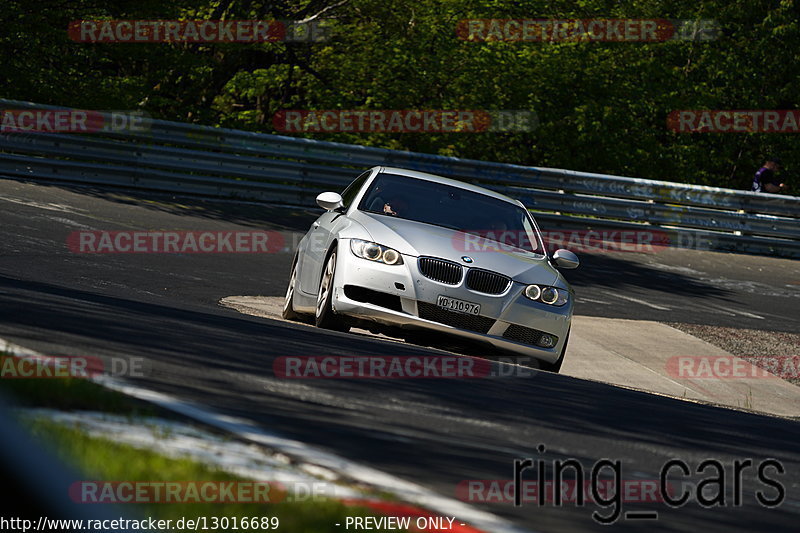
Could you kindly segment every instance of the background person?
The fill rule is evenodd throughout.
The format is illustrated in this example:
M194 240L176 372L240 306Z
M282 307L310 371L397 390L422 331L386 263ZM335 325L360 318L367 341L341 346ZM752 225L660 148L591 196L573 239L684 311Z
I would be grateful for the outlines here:
M785 189L785 184L776 176L776 172L780 171L782 167L780 158L774 157L770 157L764 164L755 174L751 190L755 192L779 193Z

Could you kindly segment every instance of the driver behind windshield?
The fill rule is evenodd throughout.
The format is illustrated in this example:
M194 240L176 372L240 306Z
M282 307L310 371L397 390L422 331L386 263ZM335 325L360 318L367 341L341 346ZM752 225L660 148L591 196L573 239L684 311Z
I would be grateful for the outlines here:
M408 215L408 203L403 197L397 196L390 200L384 204L383 209L384 214L387 214L393 216L404 215Z

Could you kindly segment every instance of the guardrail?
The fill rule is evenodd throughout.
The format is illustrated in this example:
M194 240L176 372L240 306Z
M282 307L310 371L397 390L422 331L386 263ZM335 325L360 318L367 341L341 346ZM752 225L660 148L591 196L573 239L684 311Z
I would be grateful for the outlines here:
M379 165L403 167L472 182L522 200L548 228L565 227L639 229L654 229L667 234L676 246L800 257L800 198L660 181L479 161L164 121L151 120L147 131L111 131L86 134L64 133L13 132L0 134L0 175L218 197L234 198L309 206L320 190L341 189L364 168ZM0 109L65 109L33 103L0 99Z

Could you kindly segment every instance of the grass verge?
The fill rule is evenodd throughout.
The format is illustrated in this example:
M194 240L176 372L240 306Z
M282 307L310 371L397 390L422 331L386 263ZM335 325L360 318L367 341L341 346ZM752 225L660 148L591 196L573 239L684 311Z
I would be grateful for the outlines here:
M240 477L204 465L193 460L169 458L151 451L143 450L102 438L90 437L78 430L52 421L39 419L26 422L32 434L41 442L47 442L57 457L86 476L85 480L100 481L160 482L189 481L203 482L248 481ZM206 517L210 525L212 517L245 518L276 517L279 521L279 530L300 533L331 533L342 530L334 524L343 524L347 516L376 516L367 509L350 507L333 500L315 499L310 501L288 501L270 504L256 503L138 503L125 505L123 511L129 511L131 519L150 517L164 520L171 519Z
M189 459L177 459L103 438L90 436L78 429L43 418L27 419L23 418L23 422L37 441L45 443L56 457L80 473L86 481L202 482L251 481ZM365 508L349 506L332 499L314 498L303 501L283 501L279 503L135 503L119 506L132 519L154 518L162 520L195 519L206 516L210 529L212 517L234 519L254 518L275 517L280 521L279 530L297 533L332 533L340 530L347 517L364 516L376 516L375 512ZM108 389L88 380L76 378L50 378L28 379L0 376L0 391L18 406L64 410L87 410L130 416L133 424L137 416L173 416L147 403ZM0 365L12 356L0 354Z

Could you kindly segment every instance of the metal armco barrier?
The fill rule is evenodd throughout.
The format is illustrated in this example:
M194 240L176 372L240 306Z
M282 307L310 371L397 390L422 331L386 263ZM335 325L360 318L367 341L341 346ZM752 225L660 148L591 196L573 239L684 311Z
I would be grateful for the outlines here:
M87 133L8 132L0 134L0 175L168 192L309 206L314 205L314 197L323 190L340 190L363 169L378 165L393 166L428 172L485 186L523 201L547 227L616 228L623 230L653 229L667 234L675 246L800 257L800 197L795 197L547 168L529 167L257 133L158 120L148 121L149 129ZM65 109L33 103L0 99L0 109Z

